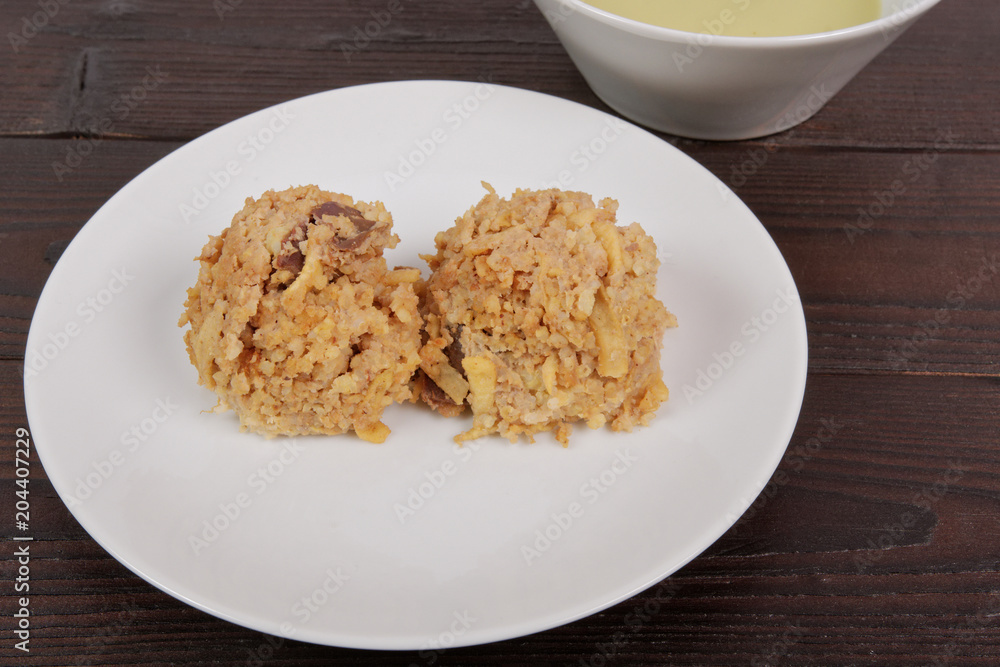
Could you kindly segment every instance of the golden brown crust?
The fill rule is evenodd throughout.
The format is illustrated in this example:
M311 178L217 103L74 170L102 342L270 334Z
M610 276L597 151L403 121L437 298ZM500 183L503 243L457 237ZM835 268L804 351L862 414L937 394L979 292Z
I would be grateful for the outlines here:
M496 432L512 440L550 429L564 445L568 440L570 423L581 420L594 429L610 422L613 429L630 431L636 424L647 424L668 393L658 365L662 334L677 321L654 296L658 263L654 241L636 223L623 228L616 225L617 202L605 198L596 207L588 194L556 190L515 192L509 200L501 199L488 184L489 193L449 229L436 235L437 254L425 256L432 272L426 286L425 306L426 332L421 368L441 391L430 390L424 382L424 401L442 412L442 393L454 404L462 388L454 376L458 373L466 384L465 402L473 408L473 428L455 438L462 441ZM460 363L462 373L451 372Z
M305 186L251 198L219 237L211 237L199 257L200 271L196 285L189 290L180 326L191 324L184 336L191 361L198 370L200 383L214 390L219 398L218 410L232 408L240 418L242 428L269 436L318 433L335 434L353 430L366 440L381 441L389 431L379 420L386 405L411 399L409 382L418 364L422 325L417 296L418 269L388 270L382 252L396 245L391 216L380 203L355 202L348 196Z

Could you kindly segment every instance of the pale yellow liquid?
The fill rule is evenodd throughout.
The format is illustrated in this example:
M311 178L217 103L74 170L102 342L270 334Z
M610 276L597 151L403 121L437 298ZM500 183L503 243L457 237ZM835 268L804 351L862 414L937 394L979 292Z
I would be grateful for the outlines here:
M654 25L692 32L731 36L769 37L820 33L844 28L874 20L881 16L881 0L584 0L590 5L617 15Z

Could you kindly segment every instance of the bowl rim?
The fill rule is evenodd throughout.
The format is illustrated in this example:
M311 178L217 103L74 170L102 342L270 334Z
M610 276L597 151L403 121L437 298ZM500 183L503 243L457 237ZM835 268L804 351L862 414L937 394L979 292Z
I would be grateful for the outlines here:
M899 8L875 20L827 32L796 35L760 37L748 36L732 36L693 32L659 26L624 17L593 6L582 0L534 0L539 4L546 2L568 8L571 12L584 14L606 25L645 37L667 41L683 41L697 43L703 46L714 45L749 47L778 48L796 46L806 43L832 43L860 38L875 33L883 33L888 41L893 29L901 33L904 28L938 4L942 0L901 0Z

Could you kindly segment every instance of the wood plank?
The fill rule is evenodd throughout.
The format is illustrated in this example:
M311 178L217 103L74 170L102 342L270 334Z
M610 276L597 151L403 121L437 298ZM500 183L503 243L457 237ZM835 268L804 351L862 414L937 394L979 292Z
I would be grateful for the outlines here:
M919 150L879 151L786 146L777 145L714 144L681 148L731 188L770 229L829 230L838 232L836 240L849 248L858 249L873 235L880 232L919 238L973 233L996 234L992 195L1000 186L1000 158L996 152L971 152L964 150L947 125L941 127L936 147Z
M833 371L940 373L961 373L1000 376L997 340L997 316L995 310L951 307L919 308L900 306L862 305L851 303L812 305L805 305L810 351L810 369L817 372Z
M782 251L801 292L808 319L812 369L823 370L889 371L999 374L1000 368L1000 323L995 314L1000 307L1000 239L990 207L1000 184L1000 153L952 150L887 153L783 147L768 152L737 143L683 148L736 191L761 220ZM65 165L87 140L3 139L0 150L13 158L0 166L0 193L6 204L0 220L0 261L14 268L0 280L0 356L21 359L35 303L57 256L84 223L120 186L181 144L169 142L108 141L96 144L69 173L57 174L53 165ZM836 190L825 188L830 168L839 173ZM879 214L865 218L860 211ZM946 232L941 221L950 221Z
M427 78L492 80L496 71L509 71L516 77L503 83L528 86L548 68L554 68L556 80L566 74L589 101L597 100L586 88L534 4L484 3L399 4L399 12L394 2L339 3L336 26L317 21L315 5L301 2L286 6L277 15L271 7L246 2L220 18L211 3L190 1L158 6L131 6L121 17L110 17L100 8L79 5L67 6L8 64L12 52L0 50L0 67L14 64L16 94L0 101L0 133L41 133L92 132L111 123L111 135L191 138L252 111L293 98L341 86L380 81ZM555 66L541 61L537 52L523 49L522 43L548 42L545 51L556 58ZM15 67L31 49L46 49L45 59L31 59L32 72L22 72ZM153 89L135 96L130 94L148 78L150 68L164 79ZM63 109L47 118L28 119L26 110L42 107ZM21 22L13 7L8 9L11 23ZM384 22L372 29L373 11ZM374 35L367 42L359 37L365 30Z
M910 665L950 656L949 664L986 665L999 661L1000 567L1000 452L996 447L996 415L1000 410L1000 381L952 376L811 375L800 420L779 470L745 515L717 543L670 579L597 615L542 634L487 647L459 649L436 655L440 664L497 664L502 653L578 663L582 647L592 647L594 664L613 655L622 664L765 664ZM19 659L19 664L58 664L61 656L86 656L90 661L125 662L138 641L153 662L210 656L229 659L235 648L244 660L263 647L271 647L269 664L427 664L419 653L363 653L276 640L208 616L152 588L107 555L86 536L48 486L42 468L32 468L33 502L41 513L32 523L32 604L37 652ZM13 362L0 362L0 504L13 501L13 430L24 426L23 403L11 388L20 380ZM0 562L0 576L10 577L13 561ZM13 526L3 523L3 537L9 540Z
M479 80L535 89L606 109L585 84L533 2L413 3L378 0L340 4L329 14L339 16L336 25L317 19L314 6L301 0L287 4L276 14L268 4L242 3L219 18L212 3L188 0L178 3L67 4L18 51L0 48L0 81L11 94L0 97L0 135L58 135L96 131L110 136L190 139L246 113L318 91L367 82L431 78ZM1000 84L1000 74L993 65L1000 57L1000 46L991 30L1000 20L1000 6L987 0L953 0L938 7L898 40L810 122L776 139L783 145L809 145L924 148L935 144L943 118L965 148L1000 148L1000 127L980 120L994 112L982 90ZM21 26L34 5L0 6L0 25ZM391 16L380 26L372 13ZM373 35L367 43L359 37L366 29Z

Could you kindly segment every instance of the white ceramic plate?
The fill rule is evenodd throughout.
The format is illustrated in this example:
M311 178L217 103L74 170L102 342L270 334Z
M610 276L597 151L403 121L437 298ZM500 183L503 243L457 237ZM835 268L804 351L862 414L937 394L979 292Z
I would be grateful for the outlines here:
M695 557L727 530L763 488L784 453L800 409L807 367L806 330L795 286L779 251L751 212L712 175L674 148L641 129L585 106L531 92L481 83L423 81L367 85L318 94L250 115L191 142L145 171L108 202L78 234L54 269L38 304L27 343L25 401L36 447L51 482L84 528L112 555L150 583L199 609L259 631L316 643L380 649L430 649L503 640L547 629L597 612L654 585ZM206 237L223 229L248 196L307 182L387 204L403 242L387 255L390 263L424 266L417 254L432 251L434 235L480 199L484 179L505 196L514 189L558 185L620 200L620 221L640 221L659 244L659 297L679 317L680 327L666 334L662 368L673 395L650 426L629 434L578 427L567 449L545 434L530 446L489 438L458 449L450 438L468 426L411 405L393 406L384 415L393 432L384 445L366 444L352 436L268 440L237 432L235 417L205 412L216 403L188 362L177 322Z

